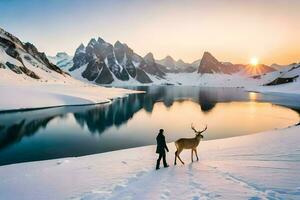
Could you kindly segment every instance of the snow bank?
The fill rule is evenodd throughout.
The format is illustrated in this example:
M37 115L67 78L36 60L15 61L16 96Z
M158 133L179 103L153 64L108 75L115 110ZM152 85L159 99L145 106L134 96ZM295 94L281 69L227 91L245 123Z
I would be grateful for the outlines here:
M150 146L75 158L68 158L10 165L0 167L0 191L1 199L83 199L299 199L300 191L300 149L299 145L300 141L299 133L300 126L245 136L209 141L202 141L198 149L200 157L200 162L190 163L190 151L184 151L181 156L187 165L173 166L174 152L174 144L169 144L170 152L167 157L170 168L155 171L154 167L156 159L155 146Z
M297 80L297 81L290 83L283 84L272 86L263 86L247 87L247 90L252 91L254 91L264 93L283 93L296 94L300 94L300 79Z
M162 79L156 76L147 74L153 82L148 84L142 84L134 80L126 81L115 80L111 85L116 86L127 86L148 85L182 85L189 86L212 87L252 87L264 84L261 80L257 79L250 78L239 74L231 74L233 75L225 74L199 74L196 72L193 73L167 73L165 79Z
M6 81L0 82L0 92L1 96L0 101L0 111L3 111L19 109L28 109L41 108L61 106L72 105L84 105L102 103L109 102L111 99L121 97L131 93L135 93L138 91L134 91L117 88L107 88L94 85L90 84L86 84L76 80L69 78L69 80L62 82L46 82L42 83L37 81L36 82L22 81L24 82L16 81L17 82L10 81Z

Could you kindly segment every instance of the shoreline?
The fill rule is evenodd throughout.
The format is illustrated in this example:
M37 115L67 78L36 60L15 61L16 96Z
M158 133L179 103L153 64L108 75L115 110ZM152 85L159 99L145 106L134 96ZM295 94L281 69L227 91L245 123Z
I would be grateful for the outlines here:
M170 151L167 155L167 161L171 166L167 169L154 170L157 157L155 150L155 145L146 146L84 156L55 159L0 166L0 175L4 177L0 182L0 193L7 199L13 199L21 196L25 199L30 199L34 197L38 199L119 199L125 195L146 195L150 188L154 190L158 187L175 192L180 189L177 199L186 199L186 194L193 194L194 183L206 186L200 191L212 195L221 193L223 199L250 199L250 197L282 197L278 199L294 199L299 193L299 177L296 173L299 169L299 150L298 146L300 139L297 134L300 129L299 125L287 128L262 132L255 134L200 142L198 149L200 161L191 163L190 158L190 151L186 150L182 152L181 157L187 164L173 166L175 147L173 143L168 144ZM158 195L163 192L159 190L154 193ZM144 188L137 186L148 183ZM153 196L151 192L151 198L160 199ZM224 185L231 186L224 189ZM196 186L195 190L199 192Z
M43 110L55 108L66 107L75 107L86 106L99 105L104 104L108 104L114 99L111 99L109 100L97 103L78 104L61 105L51 106L44 107L28 108L11 109L5 110L0 110L0 114L10 113L17 112L23 112L39 110ZM121 97L116 97L119 98L123 98Z
M0 169L5 166L19 165L26 164L43 162L59 160L64 159L78 159L91 156L96 156L113 153L131 150L143 148L148 148L153 147L153 149L156 145L151 144L149 145L140 146L136 147L132 147L121 149L103 152L101 153L90 154L79 156L63 157L50 159L31 161L25 162L21 162L3 165L0 165ZM234 136L230 137L216 139L208 140L201 141L200 143L209 143L218 142L222 140L229 140L233 139L242 138L254 135L264 134L270 132L278 132L282 130L287 130L295 127L299 127L300 130L300 114L299 116L299 122L295 124L292 124L286 127L280 128L274 128L272 129L259 132L256 132L245 135ZM166 144L169 145L173 145L174 142L170 142Z

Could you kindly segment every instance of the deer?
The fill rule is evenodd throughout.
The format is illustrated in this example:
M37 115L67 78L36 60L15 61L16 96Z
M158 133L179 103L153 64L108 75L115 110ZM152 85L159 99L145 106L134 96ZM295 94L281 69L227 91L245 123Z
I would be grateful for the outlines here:
M183 165L184 163L179 156L183 149L191 149L191 160L193 163L193 152L195 152L197 160L198 161L199 159L197 153L197 146L199 145L200 141L204 136L201 134L207 130L207 124L206 126L202 131L198 131L194 128L193 124L191 124L191 128L195 133L196 134L194 138L182 138L176 141L175 142L176 149L177 149L175 153L175 158L174 165L178 164L176 163L177 157L181 162Z

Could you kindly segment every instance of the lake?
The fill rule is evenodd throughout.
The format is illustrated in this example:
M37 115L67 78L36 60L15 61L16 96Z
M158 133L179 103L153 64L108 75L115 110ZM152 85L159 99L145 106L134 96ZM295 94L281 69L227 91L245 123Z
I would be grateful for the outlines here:
M299 96L288 95L262 94L249 92L236 88L204 88L188 86L151 86L147 87L136 87L132 89L144 90L146 94L132 94L127 97L118 99L109 104L89 106L73 106L18 112L0 113L0 165L73 156L80 156L153 144L159 128L164 128L167 142L172 142L182 137L193 137L194 133L191 129L191 123L199 130L208 125L208 129L204 136L204 140L210 140L252 134L258 132L291 126L299 123L299 106L294 102L300 102Z

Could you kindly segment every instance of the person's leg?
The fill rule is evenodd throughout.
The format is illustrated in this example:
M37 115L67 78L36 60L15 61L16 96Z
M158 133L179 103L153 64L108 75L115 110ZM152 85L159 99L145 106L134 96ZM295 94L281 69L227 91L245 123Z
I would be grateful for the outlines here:
M168 165L166 161L166 154L164 152L163 157L163 161L164 167L168 167Z
M159 169L160 163L162 156L162 155L163 154L159 153L159 158L157 159L156 168L157 169Z

